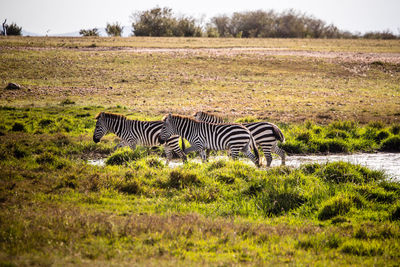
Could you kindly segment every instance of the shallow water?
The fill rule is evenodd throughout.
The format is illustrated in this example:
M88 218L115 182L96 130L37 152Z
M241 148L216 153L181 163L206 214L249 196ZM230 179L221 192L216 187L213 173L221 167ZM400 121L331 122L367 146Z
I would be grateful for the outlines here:
M388 176L390 178L400 181L400 153L362 153L358 154L353 154L345 155L341 154L329 155L316 155L294 156L288 156L286 159L286 166L297 167L303 164L310 163L323 163L339 161L348 162L354 164L359 164L374 170L383 170ZM105 159L100 159L98 160L88 160L88 164L99 166L105 166ZM174 168L182 165L181 160L175 160L169 162L169 167ZM280 158L274 158L271 166L279 166L281 163ZM225 156L210 157L210 161L229 158ZM243 157L240 161L250 164L254 164L249 160ZM201 162L200 158L191 159L190 161ZM265 161L263 163L265 167Z

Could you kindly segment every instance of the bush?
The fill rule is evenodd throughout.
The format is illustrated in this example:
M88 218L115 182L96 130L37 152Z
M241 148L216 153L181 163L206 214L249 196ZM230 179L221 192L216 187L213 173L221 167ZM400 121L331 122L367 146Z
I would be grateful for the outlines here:
M393 136L384 140L381 145L381 149L382 151L395 152L400 152L400 137L398 136Z
M267 11L257 10L256 11L236 12L231 16L229 17L225 15L213 17L211 20L211 24L217 29L219 37L239 37L250 38L254 37L297 38L332 38L345 37L352 34L340 31L333 25L327 25L324 21L293 10L288 10L281 13L277 13L272 10Z
M157 7L150 10L135 13L131 16L133 21L132 25L133 29L133 34L136 36L188 36L186 37L192 36L197 37L202 36L202 31L200 26L196 24L195 19L189 17L185 17L177 18L173 16L172 9L166 7L162 8Z
M123 29L123 27L117 22L113 24L111 24L107 23L106 28L105 30L108 36L121 36Z
M12 35L17 36L21 36L22 34L22 27L20 27L14 22L9 25L8 25L6 29L7 35L11 36Z
M97 28L92 28L94 29L81 29L79 32L80 35L85 36L99 36L99 33Z

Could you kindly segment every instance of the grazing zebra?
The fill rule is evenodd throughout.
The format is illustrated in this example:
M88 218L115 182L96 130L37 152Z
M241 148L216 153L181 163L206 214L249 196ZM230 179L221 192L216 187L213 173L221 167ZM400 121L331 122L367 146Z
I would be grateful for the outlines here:
M156 146L160 145L159 138L159 134L163 125L163 121L140 121L127 119L124 115L102 112L96 116L97 121L93 137L93 142L98 143L103 136L109 132L112 132L122 139L122 142L115 148L126 145L129 145L132 150L135 150L136 145L151 146ZM165 146L165 152L167 156L167 165L172 156L173 151L186 163L186 156L179 147L179 136L175 135L167 139Z
M281 157L281 164L285 166L285 161L286 155L285 151L277 146L278 141L285 142L284 136L280 129L275 125L271 123L265 122L254 122L250 123L242 123L250 132L253 136L256 143L262 150L266 159L268 168L271 164L272 160L271 152L275 153ZM199 120L211 123L222 123L223 119L219 117L212 114L200 111L193 116L198 120Z
M251 159L256 166L259 166L259 155L253 138L248 129L239 124L215 124L203 122L188 117L177 115L172 115L170 114L165 117L163 126L159 136L160 143L162 143L173 135L178 135L188 140L191 145L189 148L184 150L185 154L195 151L199 151L203 162L207 160L206 149L217 150L225 150L230 149L232 158L236 159L241 150L247 157ZM250 150L250 148L254 149L254 155Z

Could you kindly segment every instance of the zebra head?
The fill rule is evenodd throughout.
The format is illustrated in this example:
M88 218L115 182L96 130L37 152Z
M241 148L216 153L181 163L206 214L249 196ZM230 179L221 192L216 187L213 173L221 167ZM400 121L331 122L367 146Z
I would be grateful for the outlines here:
M163 125L159 134L158 139L160 143L160 144L164 144L168 138L169 139L174 133L174 131L171 123L171 119L172 115L170 113L169 115L165 117L163 121Z
M100 142L101 138L106 134L108 133L108 128L106 124L106 121L105 116L103 111L96 116L96 121L97 119L95 130L94 129L93 141L96 143Z

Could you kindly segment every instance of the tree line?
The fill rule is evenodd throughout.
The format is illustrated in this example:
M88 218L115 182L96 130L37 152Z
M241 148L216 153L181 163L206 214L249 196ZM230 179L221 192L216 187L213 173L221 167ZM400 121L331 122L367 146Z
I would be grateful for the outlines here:
M236 12L231 15L221 15L212 17L208 22L204 24L198 20L190 16L181 15L177 16L173 13L172 9L167 7L162 8L156 7L149 10L135 12L131 15L132 27L132 36L191 37L223 37L246 38L354 38L377 39L400 39L400 31L397 36L389 30L372 32L372 31L361 34L342 30L332 24L328 24L322 20L306 14L296 11L292 9L281 12L259 10L240 12ZM108 36L122 36L123 27L117 22L113 23L107 23L105 30ZM14 23L7 25L4 21L3 26L2 35L21 35L22 28ZM99 31L96 27L91 29L81 29L79 34L83 36L99 36Z

